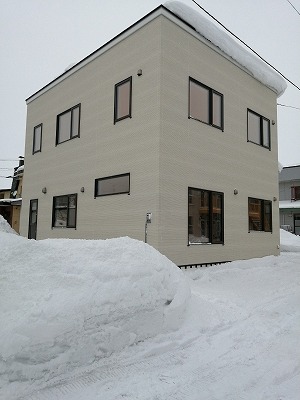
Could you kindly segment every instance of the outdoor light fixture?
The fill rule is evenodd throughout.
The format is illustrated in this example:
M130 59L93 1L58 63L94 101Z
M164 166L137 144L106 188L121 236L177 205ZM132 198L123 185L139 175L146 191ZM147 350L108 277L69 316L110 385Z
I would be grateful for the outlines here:
M275 120L272 120L272 125L275 125Z
M234 195L237 195L238 193L238 189L234 189Z
M274 196L273 199L274 203L275 202L277 201L277 197Z
M47 188L45 187L42 188L42 193L46 194L47 192Z
M140 76L142 75L142 69L140 69L137 71L137 75Z
M83 193L85 190L85 188L83 187L81 187L80 191Z

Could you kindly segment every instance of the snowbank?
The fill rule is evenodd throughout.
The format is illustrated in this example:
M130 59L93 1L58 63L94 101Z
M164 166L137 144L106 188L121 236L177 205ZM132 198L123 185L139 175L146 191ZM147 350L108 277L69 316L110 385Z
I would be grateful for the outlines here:
M172 331L180 326L184 318L185 310L190 294L190 288L181 270L169 260L147 244L126 237L115 239L95 241L60 239L37 241L6 233L8 227L1 220L0 235L0 274L2 278L0 285L1 300L0 307L0 373L3 377L0 387L9 383L43 379L44 382L52 377L60 375L77 367L90 364L97 360L159 333Z
M286 252L300 252L300 237L282 229L280 229L280 247L281 251Z
M17 234L15 230L13 230L6 220L4 218L1 214L0 217L0 232L10 233Z
M287 87L286 81L263 61L240 45L224 31L219 28L195 10L179 1L168 1L163 5L189 24L203 37L210 41L227 55L237 62L243 67L255 78L265 85L269 87L277 93L278 97L283 94Z

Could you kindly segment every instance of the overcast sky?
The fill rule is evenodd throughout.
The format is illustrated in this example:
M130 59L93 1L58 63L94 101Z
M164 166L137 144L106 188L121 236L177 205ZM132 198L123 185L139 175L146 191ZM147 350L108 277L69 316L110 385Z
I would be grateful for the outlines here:
M17 165L17 161L2 161L5 160L17 160L18 156L24 155L25 128L26 122L26 99L63 72L67 66L82 59L162 3L158 0L4 0L0 0L0 49L1 53L0 74L0 188L9 188L12 181L1 177L13 174L13 166ZM199 0L198 3L239 37L300 88L300 0ZM300 164L300 109L278 106L279 161L285 166ZM278 99L278 103L300 108L300 91L289 83L286 92ZM204 14L191 0L181 1Z

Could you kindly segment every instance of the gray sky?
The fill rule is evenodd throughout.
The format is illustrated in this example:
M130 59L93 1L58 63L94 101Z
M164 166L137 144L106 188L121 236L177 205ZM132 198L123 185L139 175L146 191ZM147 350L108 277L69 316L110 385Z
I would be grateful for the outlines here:
M24 149L26 118L26 106L25 99L62 73L67 66L82 59L162 3L158 0L4 0L0 0L0 94L1 110L0 117L0 188L9 188L12 180L1 177L13 174L13 166L17 166L17 161L1 161L4 160L16 160L19 155L24 155ZM300 88L300 16L290 3L300 12L300 0L206 0L201 0L197 2ZM278 106L279 161L285 166L300 164L300 109ZM300 108L300 91L289 84L286 92L278 99L278 103ZM180 0L184 3L204 14L191 0Z

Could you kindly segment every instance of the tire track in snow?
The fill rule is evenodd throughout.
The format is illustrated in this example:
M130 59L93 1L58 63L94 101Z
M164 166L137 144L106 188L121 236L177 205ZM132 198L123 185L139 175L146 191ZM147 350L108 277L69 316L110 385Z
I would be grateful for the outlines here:
M161 365L162 363L167 365L177 363L182 359L181 351L175 348L175 351L165 353L159 357L155 354L144 360L116 366L113 363L98 367L93 366L90 370L86 370L81 373L70 378L60 379L54 379L49 386L40 389L36 392L19 397L17 400L51 400L62 399L66 395L70 394L75 391L83 389L93 384L113 380L118 380L132 375L136 373L140 373L141 370L145 371L149 369L153 370Z

